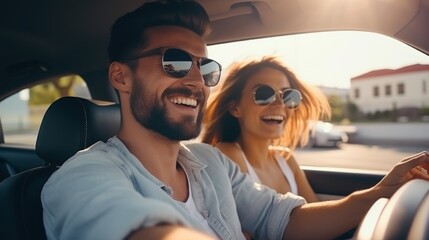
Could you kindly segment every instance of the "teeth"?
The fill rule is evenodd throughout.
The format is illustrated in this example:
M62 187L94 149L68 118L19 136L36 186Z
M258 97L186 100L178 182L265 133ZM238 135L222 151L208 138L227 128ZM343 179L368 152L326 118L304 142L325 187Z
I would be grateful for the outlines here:
M270 115L262 117L262 119L266 120L270 120L283 121L284 119L284 117L280 115Z
M195 99L179 97L177 98L171 98L170 101L175 104L179 104L184 105L195 107L197 106L197 100Z

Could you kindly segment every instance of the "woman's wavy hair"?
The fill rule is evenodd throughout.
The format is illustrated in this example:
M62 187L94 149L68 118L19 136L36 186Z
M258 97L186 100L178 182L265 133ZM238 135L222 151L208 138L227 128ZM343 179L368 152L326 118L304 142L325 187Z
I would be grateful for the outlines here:
M308 140L310 122L325 118L330 118L331 113L331 109L327 98L319 89L299 80L291 70L276 56L266 56L258 60L253 60L235 63L230 66L229 72L214 92L210 96L204 118L204 129L201 140L205 143L215 145L219 142L233 142L237 140L241 131L238 119L233 116L230 112L231 107L238 103L241 99L243 94L243 90L250 77L265 68L270 68L278 70L284 73L290 83L291 87L300 91L303 99L300 106L294 110L292 115L288 117L283 136L278 139L273 139L273 146L285 147L292 151L295 149L298 144L305 145Z

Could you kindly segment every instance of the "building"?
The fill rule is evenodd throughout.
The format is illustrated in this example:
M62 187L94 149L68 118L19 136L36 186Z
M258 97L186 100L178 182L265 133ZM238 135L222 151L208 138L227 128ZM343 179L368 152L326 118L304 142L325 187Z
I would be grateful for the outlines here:
M416 64L396 69L384 69L376 70L351 78L351 86L349 94L351 102L355 103L363 113L373 113L377 111L387 111L411 108L429 108L429 65Z

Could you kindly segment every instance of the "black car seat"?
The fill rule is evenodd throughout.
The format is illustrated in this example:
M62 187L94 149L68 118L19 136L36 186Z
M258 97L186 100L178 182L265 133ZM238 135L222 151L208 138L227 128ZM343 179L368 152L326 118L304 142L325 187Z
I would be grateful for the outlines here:
M70 157L78 151L87 147L100 140L105 141L117 133L120 126L120 110L118 104L100 105L92 101L86 99L75 97L65 97L57 100L49 107L43 118L37 139L36 146L36 153L46 162L45 166L39 167L25 171L10 177L0 182L0 239L4 240L39 239L46 239L45 229L43 224L42 209L40 197L41 189L52 173L56 170Z

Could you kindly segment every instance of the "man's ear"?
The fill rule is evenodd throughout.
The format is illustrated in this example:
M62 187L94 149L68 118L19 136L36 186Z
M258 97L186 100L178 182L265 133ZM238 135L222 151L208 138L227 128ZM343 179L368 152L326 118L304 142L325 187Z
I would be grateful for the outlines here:
M110 82L114 88L120 92L130 92L131 90L131 72L129 68L129 67L122 63L116 62L112 62L109 67L109 74L108 72Z
M228 108L231 115L237 118L240 118L241 116L241 112L239 108L237 103L234 102L233 104L232 102Z

